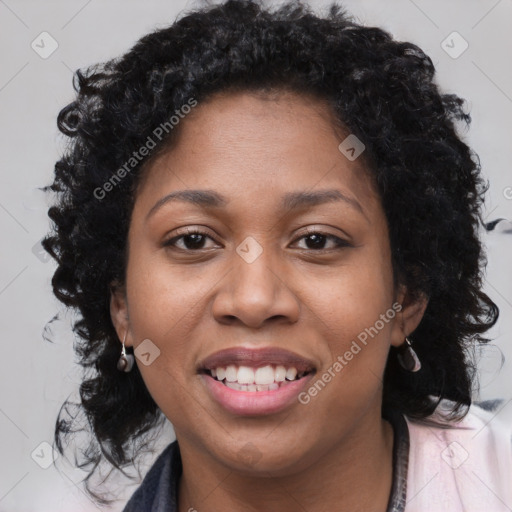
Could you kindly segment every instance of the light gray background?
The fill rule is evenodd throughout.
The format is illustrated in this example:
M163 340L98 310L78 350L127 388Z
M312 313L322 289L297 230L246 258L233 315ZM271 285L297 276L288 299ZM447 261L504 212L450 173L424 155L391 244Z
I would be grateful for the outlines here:
M194 7L194 2L179 1L74 0L70 1L0 0L0 38L2 53L0 72L1 151L0 224L2 243L0 254L0 299L2 350L0 360L0 511L74 512L97 510L76 484L84 475L64 462L58 472L53 466L43 470L31 457L43 462L52 454L41 442L52 442L55 418L63 400L75 391L79 380L73 354L69 320L56 325L52 333L53 345L41 339L44 326L61 307L51 294L49 282L55 265L40 260L32 250L48 229L45 200L35 188L50 183L54 164L64 146L56 128L56 115L73 97L71 83L73 70L120 55L131 47L139 37L151 30L171 23L182 9ZM398 39L414 41L430 55L436 65L439 82L445 91L455 92L467 99L471 105L473 121L467 140L480 156L484 172L491 184L486 212L489 220L499 217L512 218L512 175L510 168L512 149L512 69L510 65L512 0L392 0L347 0L344 4L361 22L381 26L391 31ZM501 318L492 332L495 341L481 362L481 398L503 397L507 405L499 412L499 417L511 422L512 376L512 235L502 233L485 234L489 260L485 289L501 309ZM49 58L43 59L30 47L43 31L48 31L60 46ZM469 43L468 49L455 60L440 45L455 30ZM453 36L447 40L453 51L460 50L462 41ZM161 439L162 447L173 438L170 428ZM124 487L124 499L133 492L133 488ZM320 8L328 2L313 1L312 5ZM501 352L507 361L500 372ZM113 510L122 509L122 500Z

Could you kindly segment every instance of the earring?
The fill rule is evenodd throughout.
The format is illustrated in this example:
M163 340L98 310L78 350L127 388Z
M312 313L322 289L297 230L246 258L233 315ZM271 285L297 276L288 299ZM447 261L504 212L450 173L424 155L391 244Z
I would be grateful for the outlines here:
M421 363L415 351L411 346L411 342L407 336L403 345L399 347L397 357L400 364L405 370L412 372L418 372L421 368Z
M127 354L125 349L126 331L124 337L122 344L122 348L121 355L117 363L117 370L125 372L129 372L132 370L134 363L134 356L131 354Z

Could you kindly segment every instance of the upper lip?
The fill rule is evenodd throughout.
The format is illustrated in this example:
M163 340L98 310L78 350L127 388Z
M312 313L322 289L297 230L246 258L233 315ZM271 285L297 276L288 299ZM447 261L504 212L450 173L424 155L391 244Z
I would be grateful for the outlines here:
M259 367L269 365L281 365L288 368L292 367L296 368L298 372L309 372L315 370L315 366L312 361L293 352L280 348L274 348L270 347L264 348L252 349L244 347L236 347L226 349L216 352L205 358L199 366L199 370L209 370L220 367L224 367L231 365L254 367Z

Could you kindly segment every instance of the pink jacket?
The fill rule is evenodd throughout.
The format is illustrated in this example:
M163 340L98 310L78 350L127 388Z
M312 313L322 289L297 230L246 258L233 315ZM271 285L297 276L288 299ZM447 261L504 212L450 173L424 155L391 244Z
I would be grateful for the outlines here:
M406 417L410 439L405 512L512 512L512 429L501 422L498 416L500 408L493 413L472 404L466 417L458 423L450 423L451 427L443 427L438 413L445 407L445 402L431 418L442 425L436 425L428 421L416 421Z

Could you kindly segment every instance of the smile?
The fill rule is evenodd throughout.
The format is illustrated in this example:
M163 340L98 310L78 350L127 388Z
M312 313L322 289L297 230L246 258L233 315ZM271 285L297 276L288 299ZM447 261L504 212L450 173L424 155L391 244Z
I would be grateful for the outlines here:
M235 415L263 415L274 414L298 403L297 396L305 387L315 372L315 366L311 361L291 352L281 349L269 348L256 350L239 347L218 352L207 358L200 366L198 371L210 397L225 410Z
M245 366L228 365L230 366L214 368L210 370L210 375L218 381L230 388L239 391L250 392L273 391L287 385L289 381L299 380L307 374L307 372L300 372L293 366L287 368L281 365L275 366L268 365L257 368Z

